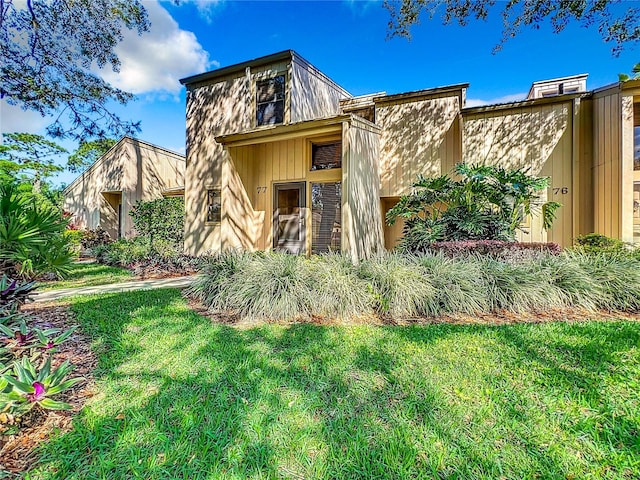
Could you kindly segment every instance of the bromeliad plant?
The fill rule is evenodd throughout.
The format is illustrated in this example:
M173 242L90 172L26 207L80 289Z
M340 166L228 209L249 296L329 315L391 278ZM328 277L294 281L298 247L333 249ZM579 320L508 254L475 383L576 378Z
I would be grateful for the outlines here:
M401 246L410 251L424 251L435 241L482 240L497 240L514 241L516 232L528 216L542 214L544 229L550 229L557 210L561 205L556 202L539 203L539 197L542 191L549 187L549 179L530 175L526 169L508 170L498 166L484 165L468 165L460 162L454 169L453 176L445 175L434 178L419 177L413 185L413 192L400 198L399 202L387 213L387 223L392 224L399 218L405 219L404 236Z
M73 367L66 361L56 369L51 370L51 357L49 356L38 372L30 360L24 356L20 362L15 362L12 375L3 374L0 378L0 411L14 414L23 414L30 410L37 405L45 409L58 410L71 409L70 404L54 400L51 397L67 390L84 379L80 377L64 380Z

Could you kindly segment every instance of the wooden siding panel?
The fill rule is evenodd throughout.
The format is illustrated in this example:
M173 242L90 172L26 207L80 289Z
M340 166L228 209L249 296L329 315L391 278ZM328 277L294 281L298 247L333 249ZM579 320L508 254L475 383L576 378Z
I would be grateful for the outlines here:
M543 231L540 217L530 220L530 234L519 234L518 239L522 241L541 241L552 240L564 245L570 245L572 241L572 132L571 106L569 102L557 105L542 105L489 112L463 114L462 131L462 157L465 162L478 163L498 164L508 168L529 168L532 174L551 177L551 188L541 196L540 201L553 200L559 201L565 205L558 212L558 219L549 233ZM565 186L569 188L569 193L561 198L554 194L554 188L561 188Z
M291 93L290 102L291 122L298 122L337 115L340 113L340 100L351 97L345 91L338 87L319 71L310 65L294 60L291 66Z
M379 135L376 131L366 124L354 121L349 125L345 123L343 130L343 156L342 163L344 171L342 189L342 251L355 260L372 256L384 249L384 238L381 220L382 214L381 210L378 160L379 150Z
M443 165L453 164L458 161L456 157L459 147L452 147L460 143L454 124L460 110L460 98L456 95L451 95L413 101L400 101L376 105L376 123L382 127L380 142L380 161L381 175L380 190L383 197L393 197L408 193L418 174L429 176L439 176L443 170Z

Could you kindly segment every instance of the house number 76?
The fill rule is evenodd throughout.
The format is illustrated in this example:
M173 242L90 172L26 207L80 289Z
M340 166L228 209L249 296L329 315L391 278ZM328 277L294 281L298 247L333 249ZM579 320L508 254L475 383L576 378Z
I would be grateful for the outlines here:
M568 187L564 186L566 187L557 187L553 188L553 194L555 195L562 194L564 195L569 193L569 191Z

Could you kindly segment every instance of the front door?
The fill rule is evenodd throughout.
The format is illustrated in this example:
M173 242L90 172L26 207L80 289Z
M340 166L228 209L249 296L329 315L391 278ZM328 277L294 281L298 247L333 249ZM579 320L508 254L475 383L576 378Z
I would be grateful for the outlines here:
M273 221L274 225L273 244L274 250L295 254L301 254L305 252L305 220L306 190L304 181L296 183L291 183L274 185L274 206Z

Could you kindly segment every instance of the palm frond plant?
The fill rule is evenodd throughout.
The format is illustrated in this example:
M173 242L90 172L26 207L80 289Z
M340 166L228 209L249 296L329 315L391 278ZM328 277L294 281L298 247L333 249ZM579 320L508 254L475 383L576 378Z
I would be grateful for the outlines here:
M515 169L509 170L499 166L485 165L472 165L458 163L451 174L432 178L418 177L410 194L401 197L399 201L387 214L387 223L392 224L399 218L405 219L404 236L400 246L409 251L425 251L434 241L463 240L499 240L514 241L516 232L521 229L525 219L532 215L542 215L544 229L550 228L560 204L556 202L540 203L539 198L542 192L549 187L549 178L530 175L528 169Z

